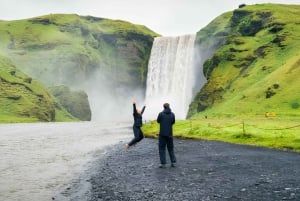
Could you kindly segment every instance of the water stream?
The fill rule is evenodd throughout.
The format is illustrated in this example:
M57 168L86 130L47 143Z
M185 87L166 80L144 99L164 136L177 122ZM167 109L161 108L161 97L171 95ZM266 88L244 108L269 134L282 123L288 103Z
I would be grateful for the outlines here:
M193 93L193 89L199 76L198 75L198 71L194 61L195 57L195 34L193 35L186 35L174 37L159 37L155 38L151 52L148 68L146 95L146 104L150 106L152 113L146 114L146 118L152 119L156 118L158 112L162 110L162 106L164 102L169 102L178 119L185 119L190 104L194 95Z
M105 152L105 148L112 145L128 139L132 137L132 132L130 128L130 123L108 123L86 122L78 123L44 123L22 124L0 124L0 200L5 201L38 201L51 200L56 197L69 184L77 182L80 174L89 169L94 159L101 156Z

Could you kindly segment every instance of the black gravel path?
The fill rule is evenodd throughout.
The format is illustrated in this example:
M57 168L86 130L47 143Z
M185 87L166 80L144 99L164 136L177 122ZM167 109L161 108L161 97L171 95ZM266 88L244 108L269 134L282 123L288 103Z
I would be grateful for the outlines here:
M88 200L93 201L166 201L197 201L201 200L208 201L214 200L219 201L223 200L238 201L246 200L255 201L300 200L300 154L249 146L237 145L213 141L202 141L175 139L175 152L177 159L177 167L174 168L169 166L164 169L158 168L159 164L157 139L145 139L125 153L123 143L116 146L110 151L103 158L96 162L95 172L90 180L90 194Z

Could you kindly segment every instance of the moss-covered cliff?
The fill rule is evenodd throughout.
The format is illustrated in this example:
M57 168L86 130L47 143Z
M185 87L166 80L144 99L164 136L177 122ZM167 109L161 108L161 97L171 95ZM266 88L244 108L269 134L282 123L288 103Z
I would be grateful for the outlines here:
M207 115L212 116L261 115L267 112L273 112L278 114L299 115L300 95L300 79L298 78L300 74L300 57L299 53L300 39L300 5L285 5L263 4L258 5L246 6L224 14L214 20L206 27L197 33L197 40L200 45L201 51L205 52L208 58L204 63L204 73L207 79L207 83L196 96L195 100L191 103L188 117L197 114L202 116Z
M48 92L46 87L38 81L25 74L18 70L16 66L12 64L10 60L0 55L0 123L25 122L30 122L41 121L45 122L54 121L60 121L58 120L66 121L77 120L73 116L68 113L62 108L56 107L57 103L55 102L53 98Z
M151 31L144 26L132 24L128 22L117 20L112 20L87 16L56 14L48 15L29 19L14 21L0 21L0 52L10 58L16 65L21 66L23 71L39 79L44 83L48 85L57 85L64 84L68 86L83 85L98 70L117 86L125 83L134 87L139 86L144 86L147 72L147 64L149 57L154 36L158 35Z
M71 91L69 87L65 86L58 86L54 87L50 87L49 90L50 92L66 110L75 117L83 121L90 121L91 119L91 111L89 103L87 94L83 91Z
M0 53L10 59L14 65L34 79L38 79L44 84L48 86L55 86L64 85L77 90L85 90L89 94L89 101L91 101L96 114L102 114L106 108L107 113L111 113L111 109L118 111L123 107L119 102L114 101L118 98L124 102L124 96L132 98L131 92L136 95L137 90L140 94L145 89L147 70L147 66L154 37L158 35L144 26L132 24L121 20L112 20L87 16L80 16L73 14L52 14L33 18L13 21L0 21ZM91 114L87 97L85 92L70 95L67 91L70 96L67 98L60 96L56 97L60 103L55 105L62 108L65 107L72 114L82 120L87 120L91 119ZM108 102L113 106L109 110ZM58 115L62 121L64 115ZM103 114L104 118L107 118L108 114ZM5 106L0 105L0 108Z

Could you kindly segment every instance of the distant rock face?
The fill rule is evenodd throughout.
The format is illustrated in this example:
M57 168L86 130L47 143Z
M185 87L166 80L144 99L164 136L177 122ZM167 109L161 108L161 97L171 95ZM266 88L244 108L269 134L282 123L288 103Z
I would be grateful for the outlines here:
M53 95L70 114L79 119L83 121L90 121L91 119L91 111L89 103L87 94L83 91L72 91L66 86L59 86L55 87L50 87L49 89L50 91Z

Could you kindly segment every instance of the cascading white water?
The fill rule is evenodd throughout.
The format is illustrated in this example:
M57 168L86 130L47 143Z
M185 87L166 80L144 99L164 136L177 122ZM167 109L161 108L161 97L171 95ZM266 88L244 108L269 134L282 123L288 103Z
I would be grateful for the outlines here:
M194 65L195 47L195 35L183 35L185 36L171 37L159 37L155 38L151 52L148 68L146 92L146 97L145 101L148 109L145 115L146 119L155 119L158 112L162 110L163 103L168 102L175 114L177 119L185 119L188 109L188 107L193 97L193 89L196 82L197 71L196 70L196 65Z

